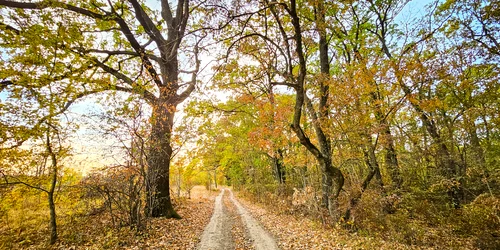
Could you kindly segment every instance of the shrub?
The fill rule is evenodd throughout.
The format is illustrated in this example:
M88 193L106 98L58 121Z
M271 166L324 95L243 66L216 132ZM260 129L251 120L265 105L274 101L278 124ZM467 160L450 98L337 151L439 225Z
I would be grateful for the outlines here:
M498 197L487 194L481 194L473 202L463 207L463 211L462 222L460 230L465 233L475 235L475 246L481 249L500 249L500 198Z

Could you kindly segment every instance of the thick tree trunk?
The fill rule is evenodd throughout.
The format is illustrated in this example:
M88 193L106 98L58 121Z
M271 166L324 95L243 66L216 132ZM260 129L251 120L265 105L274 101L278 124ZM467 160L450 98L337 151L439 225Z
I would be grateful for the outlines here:
M150 147L148 162L149 166L148 176L149 182L148 189L149 198L148 211L150 216L155 217L181 218L174 209L171 202L169 176L170 162L172 155L171 139L172 133L175 106L166 99L161 97L158 100L154 105L151 119L152 127Z
M323 184L322 188L323 200L323 204L329 211L330 215L334 216L336 214L335 210L337 209L337 200L341 190L344 184L344 179L343 175L339 169L333 166L330 159L326 160L321 160L320 165L322 168L323 176L322 177Z
M326 28L326 20L325 16L326 10L324 5L324 1L318 1L315 7L316 29L319 36L319 42L320 76L320 100L317 114L313 114L314 126L318 138L322 159L317 158L322 166L323 178L323 203L329 210L331 215L333 215L337 205L337 200L344 183L344 178L340 169L332 165L332 151L330 138L327 137L323 131L322 126L328 122L329 107L328 106L329 92L330 65L330 61L328 53L328 38ZM310 112L315 112L310 102L307 103Z
M293 86L296 92L293 118L292 129L297 136L301 144L306 147L309 152L314 155L320 166L323 176L322 187L323 203L329 210L332 217L336 218L335 214L337 200L344 183L344 178L340 169L333 166L332 159L332 154L329 139L322 129L322 125L328 118L329 76L330 78L328 54L328 40L326 35L325 16L325 10L323 5L323 1L319 1L315 7L317 30L320 37L319 47L320 51L321 74L318 75L320 84L319 105L316 113L311 101L307 97L306 91L304 87L307 73L307 63L303 48L302 33L301 23L297 10L297 4L295 0L291 0L289 12L294 32L296 58L298 58L298 76L291 78L294 83ZM304 106L311 116L319 147L313 144L302 128L301 121ZM281 26L281 31L286 44L289 48L290 45L285 31ZM297 74L293 72L290 56L290 66L288 74L292 76Z

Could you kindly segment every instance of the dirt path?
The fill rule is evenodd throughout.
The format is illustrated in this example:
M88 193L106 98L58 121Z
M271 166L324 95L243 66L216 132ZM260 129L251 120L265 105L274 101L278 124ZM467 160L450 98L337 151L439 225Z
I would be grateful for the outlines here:
M262 227L251 215L234 197L233 193L229 190L223 189L217 197L215 201L215 206L213 215L203 234L198 248L202 250L209 249L218 249L253 248L257 250L269 250L278 249L276 242L272 236L266 231Z
M234 240L231 240L231 231L232 225L231 218L226 214L226 209L223 205L222 199L224 195L225 190L223 189L217 197L216 196L214 211L209 223L206 227L202 235L200 244L198 249L234 249L233 244Z

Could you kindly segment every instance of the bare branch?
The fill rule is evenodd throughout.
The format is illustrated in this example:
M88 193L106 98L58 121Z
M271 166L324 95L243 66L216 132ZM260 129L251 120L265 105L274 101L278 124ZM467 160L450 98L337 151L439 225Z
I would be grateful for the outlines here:
M197 76L200 68L200 63L201 63L198 56L199 56L199 43L201 42L201 38L196 44L194 49L195 59L195 68L192 72L191 80L189 84L187 89L184 92L177 96L177 103L181 103L183 101L194 91L196 84L197 80Z
M282 82L271 82L271 85L274 86L285 86L290 87L296 89L297 85L296 84L284 81Z
M0 84L0 92L4 90L7 86L15 84L13 82L9 80L4 80L6 81L1 81Z

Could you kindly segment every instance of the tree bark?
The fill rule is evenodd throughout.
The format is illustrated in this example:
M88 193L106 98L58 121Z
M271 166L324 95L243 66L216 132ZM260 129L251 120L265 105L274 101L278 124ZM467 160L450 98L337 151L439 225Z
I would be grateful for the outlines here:
M329 94L330 62L328 54L328 41L326 29L326 23L325 14L326 10L324 5L324 1L318 1L315 7L316 29L319 36L318 48L319 46L320 72L319 80L320 88L320 100L317 114L312 107L311 103L306 100L313 119L314 128L317 135L321 153L324 158L320 161L323 173L322 179L323 181L323 203L329 210L331 215L333 215L333 210L336 206L337 200L344 183L344 178L341 170L333 165L332 160L332 151L330 138L326 136L321 126L326 123L328 119L329 110L328 103Z
M56 155L53 151L50 139L50 127L47 128L46 143L46 148L48 153L51 160L51 183L48 191L47 192L49 206L50 216L50 245L54 244L57 240L58 236L57 232L56 209L54 199L55 188L57 183L57 159Z
M271 157L273 162L274 168L275 179L277 180L280 185L285 184L286 180L285 171L283 161L283 154L281 150L279 149L275 152L274 156Z
M151 143L149 151L148 163L149 167L149 192L150 197L148 206L149 214L154 217L181 218L174 209L171 201L169 179L170 162L172 154L171 140L175 107L167 98L161 96L154 105L151 119L152 129L150 139ZM164 94L162 91L160 95Z
M146 187L147 198L146 213L151 216L180 217L173 209L170 199L169 178L169 170L172 151L170 143L175 107L189 96L195 88L197 80L197 74L200 68L200 62L198 56L200 39L194 47L195 68L191 75L191 81L186 84L182 93L177 93L180 87L178 80L179 71L178 52L180 45L183 40L191 11L189 7L190 0L179 0L174 6L168 1L161 1L161 20L154 20L143 7L141 1L130 0L126 3L133 9L133 20L120 14L113 4L109 2L109 11L88 9L79 3L75 5L59 1L50 1L50 5L44 1L34 2L0 1L0 6L21 9L49 9L54 10L59 8L99 22L107 22L122 33L125 43L129 45L124 54L136 56L141 60L137 68L143 68L139 74L145 73L149 79L146 84L150 83L159 90L159 98L148 90L151 86L144 86L135 79L143 76L139 75L131 77L127 75L120 65L114 65L107 60L116 55L124 55L120 50L98 50L90 48L79 48L71 51L88 59L92 66L100 69L112 76L119 82L124 83L126 87L113 83L99 87L90 93L97 93L106 90L116 90L138 95L152 106L153 112L150 122L152 126L151 143L148 154L148 173ZM143 27L145 32L139 36L133 29L138 22ZM108 55L107 59L103 61L91 54L99 51ZM159 56L150 54L145 49L150 44L154 45ZM167 31L166 37L158 27L157 23L164 23ZM7 81L1 81L0 88L2 89L13 83ZM141 45L141 41L146 40L143 36L147 36L151 42Z

